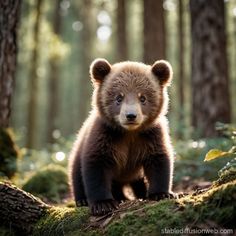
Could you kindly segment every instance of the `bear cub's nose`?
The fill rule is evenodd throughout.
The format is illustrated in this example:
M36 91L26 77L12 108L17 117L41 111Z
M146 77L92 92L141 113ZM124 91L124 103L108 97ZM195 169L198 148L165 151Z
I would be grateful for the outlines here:
M134 121L136 119L137 115L133 113L127 113L126 116L127 120L130 121Z

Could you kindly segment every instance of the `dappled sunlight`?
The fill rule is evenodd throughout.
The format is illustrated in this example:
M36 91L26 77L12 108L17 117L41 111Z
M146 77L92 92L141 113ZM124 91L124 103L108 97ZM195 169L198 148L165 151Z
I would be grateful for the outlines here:
M97 36L100 41L104 43L108 41L111 35L111 28L109 26L103 25L104 26L100 26L97 30Z
M64 152L58 152L56 153L55 154L55 159L60 162L65 160L66 156Z

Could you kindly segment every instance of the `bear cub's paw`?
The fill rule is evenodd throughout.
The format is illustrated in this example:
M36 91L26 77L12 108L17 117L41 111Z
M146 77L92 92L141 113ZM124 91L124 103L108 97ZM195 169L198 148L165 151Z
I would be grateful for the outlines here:
M76 201L76 205L77 207L88 206L88 203L86 198L84 199L80 199Z
M93 203L90 204L90 210L92 215L96 216L100 216L105 215L117 209L118 209L119 203L116 201L112 199L106 199L108 200L97 201Z
M149 200L159 201L163 199L178 199L179 197L180 196L176 193L172 192L160 192L158 193L150 194L149 196Z

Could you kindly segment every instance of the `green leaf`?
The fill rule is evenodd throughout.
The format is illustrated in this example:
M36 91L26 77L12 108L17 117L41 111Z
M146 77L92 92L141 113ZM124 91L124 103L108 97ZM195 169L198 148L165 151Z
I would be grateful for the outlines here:
M225 152L218 149L213 149L209 151L206 155L204 161L209 161L219 158L224 157L228 155L230 155L233 153L231 152Z

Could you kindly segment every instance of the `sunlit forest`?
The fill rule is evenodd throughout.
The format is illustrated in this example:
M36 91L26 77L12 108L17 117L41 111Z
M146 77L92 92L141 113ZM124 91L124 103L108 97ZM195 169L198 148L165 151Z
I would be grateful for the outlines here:
M7 0L0 2L0 212L0 235L32 235L153 235L168 234L162 229L178 228L228 230L225 235L235 233L236 171L236 0L109 0L57 0L53 1L37 0ZM88 69L95 58L104 58L112 64L123 61L134 61L152 65L155 61L163 59L171 63L173 70L173 80L168 90L170 99L168 113L171 141L174 147L175 159L173 181L173 191L185 193L183 199L162 201L154 206L144 201L123 204L117 214L94 220L89 219L87 207L75 208L68 181L68 159L78 132L90 111L93 88ZM49 217L38 223L44 210ZM28 192L39 198L33 201ZM34 201L40 201L33 212ZM181 233L172 232L173 236ZM18 216L14 213L17 208Z

